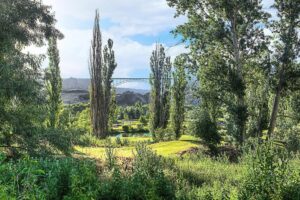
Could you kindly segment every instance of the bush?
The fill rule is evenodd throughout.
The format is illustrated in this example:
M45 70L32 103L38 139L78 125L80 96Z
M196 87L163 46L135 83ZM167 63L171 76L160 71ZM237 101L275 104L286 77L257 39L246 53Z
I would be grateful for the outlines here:
M111 170L115 167L117 161L116 159L115 146L114 148L110 140L108 140L106 141L105 156L106 165L110 171Z
M160 128L159 128L155 130L154 129L154 133L153 137L154 135L153 139L156 141L169 141L175 139L175 135L171 129L169 128L164 129Z
M129 140L125 138L124 140L123 138L123 146L129 146L130 145L130 141Z
M122 141L120 137L116 137L115 141L117 145L118 146L122 146Z
M125 133L129 133L130 131L130 127L128 125L124 125L123 124L122 129Z
M285 140L287 145L287 148L289 152L293 152L295 153L300 151L300 126L295 126L293 127L287 132Z
M43 159L35 159L27 157L28 158L21 159L16 162L5 162L1 161L0 170L1 177L0 178L0 195L1 199L96 199L99 186L98 181L99 183L96 167L93 162L84 160L77 160L70 158L57 159L53 158Z
M163 168L163 161L161 157L159 157L153 152L144 144L138 144L136 147L136 153L134 157L134 165L132 174L128 176L121 173L119 168L115 167L112 173L111 178L101 182L101 186L99 191L98 199L140 199L150 200L155 199L175 199L175 190L174 186L170 180L164 175Z
M137 132L145 132L144 127L142 124L138 124L136 125L137 127Z
M74 144L84 146L92 146L96 147L103 146L103 142L99 139L93 135L89 134L82 134L84 135L80 135L78 139Z
M291 176L290 173L289 157L286 149L271 142L266 142L257 147L257 149L253 152L250 160L248 166L248 173L245 180L240 192L239 193L240 199L255 199L259 200L270 199L299 199L299 188L300 190L299 179L295 181L295 177Z
M139 122L145 126L146 126L148 122L145 116L141 116L139 119Z
M190 130L192 134L197 136L204 140L207 144L212 145L219 144L221 140L221 137L218 132L216 124L212 121L210 117L208 112L204 109L197 109L199 110L195 111L193 118L194 120L190 122Z

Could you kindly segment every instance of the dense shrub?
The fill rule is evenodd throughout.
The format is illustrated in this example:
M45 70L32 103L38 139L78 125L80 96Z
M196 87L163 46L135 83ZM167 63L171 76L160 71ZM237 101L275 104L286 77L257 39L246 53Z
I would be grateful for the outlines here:
M106 155L106 164L103 169L98 170L94 161L73 159L74 158L57 158L37 159L28 157L14 161L5 162L6 157L0 154L0 199L64 199L68 200L95 199L105 200L110 199L142 199L140 200L149 199L175 199L175 188L173 184L165 175L163 170L164 164L164 160L153 152L144 144L139 144L136 148L136 153L133 160L133 168L131 172L123 173L117 163L116 157L112 146L107 145ZM98 174L102 170L103 174Z
M139 119L139 121L142 125L146 126L148 123L148 121L145 116L141 116Z
M130 141L126 138L125 138L121 141L123 141L122 145L125 146L129 146L130 145Z
M111 140L107 140L106 142L105 155L106 166L107 166L109 170L112 170L116 165L116 155L115 148L112 144Z
M162 129L164 128L159 128L155 130L154 131L154 135L155 135L154 139L157 141L169 141L175 139L175 134L172 129L168 128Z
M129 133L130 131L130 127L128 125L124 125L123 124L122 129L125 133Z
M193 119L190 123L190 125L189 127L192 135L195 135L199 137L205 141L208 144L214 145L220 143L221 137L218 132L216 124L212 121L210 117L208 112L204 109L197 109L193 114Z
M288 151L296 153L296 152L300 152L300 125L292 127L290 130L288 130L285 137L285 141L287 146Z
M273 142L266 142L258 146L255 151L251 153L251 158L248 165L248 174L241 189L239 193L240 199L253 199L257 200L274 199L299 199L300 195L299 196L300 184L299 179L295 178L293 170L291 170L289 161L289 157L286 149Z
M0 170L0 186L1 184L0 195L1 199L95 199L98 191L98 186L97 184L98 180L97 171L94 163L90 161L81 161L70 158L54 159L56 158L41 159L26 158L18 160L17 162L5 162L1 159Z
M76 143L74 143L75 145L86 146L91 146L95 147L104 146L104 142L100 140L100 139L93 135L89 134L82 134L81 136L80 134L76 140Z
M175 190L174 186L171 182L165 175L163 171L163 162L162 158L158 156L153 152L144 144L137 144L136 151L137 153L135 154L133 162L133 170L132 174L122 174L118 166L114 166L110 179L101 182L100 191L98 197L100 199L138 199L142 200L147 199L151 200L154 199L175 199Z

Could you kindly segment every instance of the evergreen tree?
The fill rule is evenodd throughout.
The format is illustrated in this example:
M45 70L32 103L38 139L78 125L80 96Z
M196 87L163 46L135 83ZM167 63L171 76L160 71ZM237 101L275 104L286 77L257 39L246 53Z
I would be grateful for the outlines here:
M45 71L45 83L47 91L48 98L49 120L49 126L53 128L57 127L58 125L59 115L62 108L61 91L62 93L62 80L60 74L60 70L59 63L60 61L59 56L59 52L57 48L57 39L53 37L49 39L48 57L49 55L49 66Z
M116 66L113 48L113 42L110 38L102 53L102 38L100 30L99 21L99 14L96 10L96 14L94 27L92 44L90 53L90 57L89 66L91 78L91 88L90 99L91 113L91 117L93 132L97 137L104 138L108 135L108 128L110 108L109 107L111 99L111 94L112 76Z
M164 47L158 44L157 43L156 48L153 52L150 60L151 72L152 72L150 77L151 91L150 114L150 131L155 139L155 130L159 128L166 128L168 123L170 108L171 72L171 65L170 58L166 57Z
M180 135L182 131L184 119L185 117L185 95L187 83L187 79L184 65L185 67L186 60L184 56L178 56L175 60L174 64L175 70L173 73L173 79L172 96L171 117L172 127L176 137L176 139L179 139L181 135Z
M278 113L280 100L282 96L287 94L291 91L299 90L299 80L300 76L299 61L299 56L300 46L299 39L300 17L300 2L293 0L276 0L274 6L278 11L278 21L274 21L271 27L273 31L275 43L275 62L274 66L275 78L277 82L276 89L273 106L272 113L269 126L268 134L270 137L273 133L276 125L277 113Z

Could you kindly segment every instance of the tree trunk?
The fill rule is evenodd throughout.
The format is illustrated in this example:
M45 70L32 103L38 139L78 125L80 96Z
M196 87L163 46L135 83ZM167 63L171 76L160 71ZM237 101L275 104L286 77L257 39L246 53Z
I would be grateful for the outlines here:
M278 109L279 111L279 105L281 94L283 88L284 76L284 66L283 66L281 71L280 72L280 77L278 85L275 96L273 107L272 113L269 126L268 133L268 138L271 138L272 134L273 135L276 124Z

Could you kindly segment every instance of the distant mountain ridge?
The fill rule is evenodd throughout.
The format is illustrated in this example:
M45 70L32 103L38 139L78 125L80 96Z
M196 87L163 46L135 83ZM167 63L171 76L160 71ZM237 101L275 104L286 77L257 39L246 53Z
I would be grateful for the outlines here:
M90 79L76 78L69 78L67 79L63 79L62 84L62 98L64 103L67 104L74 104L84 102L88 102L89 100L89 94L88 90L90 83ZM118 106L119 105L132 105L138 102L145 104L149 103L149 99L150 99L148 90L137 89L127 88L116 88L116 92L117 94L116 98Z
M90 79L86 78L68 78L62 80L62 88L63 92L76 91L76 90L81 91L88 91L90 83ZM146 94L150 91L146 90L140 89L124 88L116 88L116 90L117 94L121 94L128 91L145 95Z

